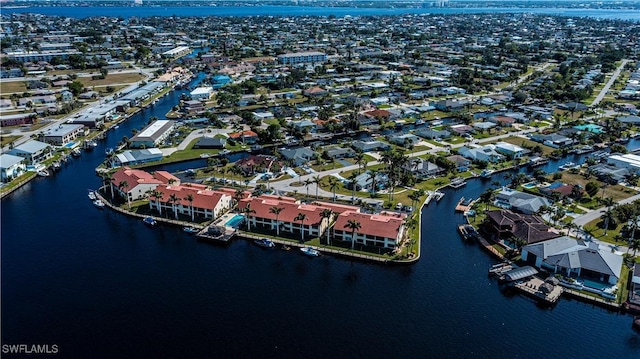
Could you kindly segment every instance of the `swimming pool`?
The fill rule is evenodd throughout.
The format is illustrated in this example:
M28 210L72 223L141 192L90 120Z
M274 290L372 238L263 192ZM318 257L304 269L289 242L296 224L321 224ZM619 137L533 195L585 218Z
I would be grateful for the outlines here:
M595 289L602 290L611 287L612 285L605 283L594 281L588 279L580 279L586 287L594 288Z
M225 227L226 226L234 228L238 228L244 219L244 216L237 214L225 223Z
M63 146L66 148L72 148L75 144L75 142L70 142L66 144Z
M522 185L522 187L528 189L532 189L537 187L537 184L534 182L528 182L530 183L526 183Z

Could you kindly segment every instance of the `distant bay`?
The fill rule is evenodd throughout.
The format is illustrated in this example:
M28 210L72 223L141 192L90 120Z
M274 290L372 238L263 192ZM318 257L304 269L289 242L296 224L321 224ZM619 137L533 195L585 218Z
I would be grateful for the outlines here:
M124 17L177 16L303 16L361 16L384 15L423 14L467 14L490 13L524 13L596 18L601 19L612 19L640 21L640 11L621 9L595 9L545 8L419 8L361 8L337 7L285 6L265 6L173 6L99 7L92 6L84 7L29 7L1 8L0 13L4 14L23 13L36 13L46 15L68 16L78 18L83 18L97 16Z

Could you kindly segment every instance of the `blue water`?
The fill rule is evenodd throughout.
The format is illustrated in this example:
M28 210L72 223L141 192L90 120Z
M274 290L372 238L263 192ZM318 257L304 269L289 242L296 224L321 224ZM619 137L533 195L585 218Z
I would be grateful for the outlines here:
M179 101L180 90L160 100L157 105L132 117L100 143L96 151L85 152L52 177L36 179L1 201L1 336L3 344L58 344L62 358L153 358L164 357L187 358L268 357L295 358L357 357L506 358L637 358L640 353L640 336L631 329L631 318L572 300L562 299L554 309L541 309L525 297L504 295L486 271L495 262L476 246L464 244L455 230L464 219L452 211L459 198L476 198L492 181L471 180L463 189L447 190L444 198L427 206L422 213L422 259L413 266L384 266L326 256L310 261L297 251L263 251L246 241L236 240L226 247L199 243L180 228L160 225L150 229L139 220L109 210L99 211L86 198L86 189L101 185L93 170L104 158L104 150L147 123L149 116L161 117ZM597 328L597 340L585 340L585 328ZM557 171L557 160L546 165L549 171ZM492 178L506 184L501 173ZM577 156L569 160L577 162L583 158Z
M236 215L233 217L224 224L229 227L238 228L239 224L244 220L244 216L240 215Z
M574 17L590 17L603 19L640 20L640 11L601 9L536 8L421 8L417 9L399 8L360 8L338 7L286 6L276 6L266 5L249 7L235 6L209 6L187 7L172 6L152 7L148 6L132 7L96 7L92 6L80 7L75 7L71 10L67 7L48 7L2 8L2 14L22 13L34 13L81 18L94 16L129 17L172 16L303 16L344 16L348 15L355 16L417 14L465 14L488 13L524 13L558 15Z

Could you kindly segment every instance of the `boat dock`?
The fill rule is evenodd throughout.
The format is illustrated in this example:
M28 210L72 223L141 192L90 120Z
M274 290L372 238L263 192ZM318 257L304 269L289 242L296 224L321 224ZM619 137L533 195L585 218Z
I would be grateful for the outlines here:
M563 287L559 285L554 285L539 278L535 277L532 277L525 281L514 282L513 287L519 290L527 295L532 297L535 299L540 300L549 304L555 304L563 292Z
M458 226L458 230L464 240L468 242L472 242L478 237L478 233L474 227L472 225L468 224L462 224Z
M462 197L456 206L455 209L456 212L464 212L462 213L469 211L475 202L475 200L470 200L466 202L464 197Z
M212 225L207 226L196 234L196 237L200 240L208 242L212 242L227 243L237 235L237 230L233 228L214 224L210 224Z
M449 185L450 187L455 188L459 188L465 185L466 185L465 179L461 177L457 177L457 178L452 179Z

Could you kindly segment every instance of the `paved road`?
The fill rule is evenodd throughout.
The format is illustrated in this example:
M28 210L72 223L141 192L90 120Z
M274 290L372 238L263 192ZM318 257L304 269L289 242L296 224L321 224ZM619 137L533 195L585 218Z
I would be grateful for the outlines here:
M610 88L613 84L621 72L624 67L629 61L628 59L623 59L619 67L617 68L616 69L609 80L605 85L600 92L593 101L591 105L591 106L595 106L599 104L604 97L608 92Z
M594 210L574 219L573 223L578 225L583 226L601 216L604 209L600 209L598 210ZM617 203L621 204L625 204L630 203L636 200L640 199L640 194L621 200Z

